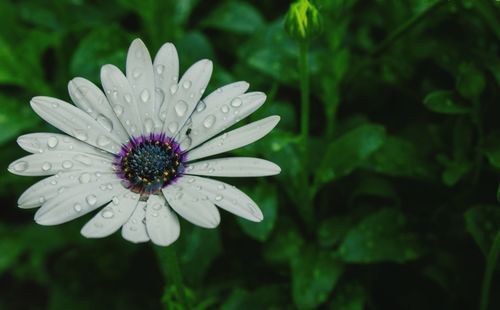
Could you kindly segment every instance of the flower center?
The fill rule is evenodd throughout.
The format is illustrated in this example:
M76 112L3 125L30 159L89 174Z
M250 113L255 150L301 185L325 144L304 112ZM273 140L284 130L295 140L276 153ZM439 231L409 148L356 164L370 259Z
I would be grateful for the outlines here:
M132 139L128 144L123 146L121 151L116 157L117 174L124 180L128 188L135 192L142 193L154 193L166 186L175 179L182 170L183 157L179 149L178 145L174 140L158 135L152 135L148 137L141 137Z

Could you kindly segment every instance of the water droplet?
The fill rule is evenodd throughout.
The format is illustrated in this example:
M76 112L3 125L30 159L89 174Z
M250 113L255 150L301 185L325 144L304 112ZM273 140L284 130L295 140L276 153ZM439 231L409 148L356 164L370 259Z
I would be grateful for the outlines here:
M135 79L138 79L142 74L142 72L140 68L138 68L134 70L132 76L133 74L133 78Z
M57 108L59 105L59 103L55 101L52 102L52 107L55 108Z
M208 115L203 122L204 127L208 129L209 128L211 128L214 124L216 119L214 115Z
M155 88L156 94L156 102L160 103L160 105L164 102L164 98L165 96L163 90L160 88Z
M48 147L50 148L54 148L56 147L58 143L58 139L56 137L52 136L48 138L47 143Z
M179 100L174 107L176 112L179 117L182 117L186 112L188 108L188 106L186 102L182 100Z
M68 169L72 168L73 164L71 161L67 160L65 160L64 162L63 160L62 166L64 169Z
M212 173L216 170L214 168L210 168L208 171L208 173Z
M57 185L57 181L55 180L51 180L50 183L52 185Z
M25 171L28 167L28 162L24 161L18 161L17 163L13 164L13 166L12 167L14 171L19 171L17 172Z
M229 107L227 105L223 105L220 109L223 113L228 113L229 111Z
M173 76L172 79L175 83L178 79L178 76Z
M43 196L39 198L39 203L43 204L45 201L45 196L44 198Z
M101 135L97 138L97 145L103 147L108 145L112 142L111 141L107 136Z
M107 190L106 189L106 185L104 184L102 184L98 187L103 191Z
M82 173L79 178L79 182L82 184L89 183L91 179L91 177L89 173Z
M176 93L178 89L178 85L177 84L173 84L170 88L170 92L172 95Z
M75 130L74 135L76 138L82 141L86 141L88 138L88 137L87 133L83 130Z
M202 112L204 109L205 111L206 105L204 101L200 101L197 105L196 107L196 111L198 112Z
M91 194L86 197L86 201L90 206L94 206L97 202L97 197L95 195Z
M111 120L102 114L99 114L96 119L99 124L109 132L111 132L113 128L113 124L112 124Z
M117 116L119 116L123 114L124 110L123 106L116 104L114 107L114 111Z
M167 115L166 111L164 111L160 113L160 120L164 120L163 121L166 119Z
M143 55L142 50L138 49L137 50L135 54L136 58L140 59L140 57L141 59Z
M238 97L237 97L233 99L230 104L232 105L230 106L237 107L241 106L242 102L242 99Z
M109 182L106 186L108 190L112 190L113 189L113 185L110 183Z
M192 139L188 137L188 138L185 139L181 142L180 147L182 150L186 150L187 149L191 146L192 142Z
M104 218L109 219L114 217L114 213L113 210L109 209L105 209L101 212L101 216Z
M81 212L82 210L82 206L80 204L76 203L73 208L76 212Z
M172 122L168 125L168 129L171 133L175 133L177 131L178 127L178 123L176 122Z
M45 162L44 164L43 162L42 169L43 171L47 171L51 169L52 167L52 166L49 162Z
M92 164L92 160L87 156L80 154L79 154L74 157L74 160L83 164L89 166Z
M179 200L180 199L183 197L183 193L182 192L178 192L175 197L175 198Z
M192 183L196 180L195 179L191 177L191 178L188 179L188 183Z
M141 100L145 103L149 100L150 96L150 92L146 89L145 89L141 92L140 96Z
M219 88L215 91L218 93L222 93L223 91L223 89L221 88Z
M216 201L221 201L223 198L223 196L221 195L217 195L215 198Z
M158 217L158 212L153 212L150 214L154 217Z
M157 74L161 75L163 72L165 68L164 65L158 65L157 64L156 69Z
M188 81L184 81L182 85L183 85L184 89L189 89L191 87L192 83L191 81L187 80Z
M205 92L206 88L200 88L200 94L203 94Z
M114 205L118 205L119 204L119 200L116 196L114 197L113 197L112 201Z
M151 207L155 210L160 210L162 208L162 204L158 203L156 204L155 204Z
M146 133L151 133L153 131L154 127L154 123L152 119L149 118L144 121L144 126Z
M113 90L112 93L112 97L115 99L117 99L118 95L118 91L117 90Z
M218 187L219 190L224 190L225 189L225 185L223 184L219 184Z
M136 231L137 229L137 227L135 226L130 226L129 230L130 228L130 231Z
M207 169L209 167L209 163L205 162L204 164L203 162L202 169Z

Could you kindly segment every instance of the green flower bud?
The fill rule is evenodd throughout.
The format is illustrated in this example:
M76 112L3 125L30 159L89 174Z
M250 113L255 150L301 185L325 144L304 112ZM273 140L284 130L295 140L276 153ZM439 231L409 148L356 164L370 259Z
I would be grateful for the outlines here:
M290 36L297 41L302 42L309 41L318 35L319 35L322 30L322 21L318 9L308 0L298 0L294 3L292 3L286 17L285 24L285 29Z

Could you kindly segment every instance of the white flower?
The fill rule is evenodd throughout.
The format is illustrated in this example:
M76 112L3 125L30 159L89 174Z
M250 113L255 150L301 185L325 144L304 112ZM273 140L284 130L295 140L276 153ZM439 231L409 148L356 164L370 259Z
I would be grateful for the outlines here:
M156 244L166 246L178 239L180 228L176 213L197 226L215 228L220 221L219 207L251 221L262 221L263 215L259 208L246 194L226 183L201 176L225 177L250 177L273 175L280 172L280 168L272 162L256 158L234 157L194 161L244 146L261 138L272 130L279 121L279 116L271 116L216 136L224 130L252 113L264 103L266 96L260 92L247 92L249 83L237 82L221 87L201 100L212 72L212 61L202 60L192 65L178 82L179 66L177 53L173 44L165 43L152 61L147 49L141 40L135 39L129 48L126 65L126 76L114 65L104 65L101 70L101 81L105 92L84 78L76 78L68 83L69 94L76 107L59 99L47 97L34 97L30 105L39 116L68 135L52 133L38 133L23 135L16 140L23 149L33 154L13 162L8 168L11 173L28 176L50 176L33 185L22 194L18 201L19 207L27 209L41 206L35 215L35 221L42 225L57 225L74 219L105 205L82 229L81 233L87 238L98 238L108 236L121 228L122 237L132 242L145 242L149 240Z

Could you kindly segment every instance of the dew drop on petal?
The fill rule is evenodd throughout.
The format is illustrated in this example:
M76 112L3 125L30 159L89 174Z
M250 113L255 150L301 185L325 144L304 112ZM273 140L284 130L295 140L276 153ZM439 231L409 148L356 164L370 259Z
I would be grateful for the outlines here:
M90 206L94 206L97 202L97 197L95 195L91 194L86 197L86 201Z
M220 109L223 113L228 113L229 111L229 107L227 105L223 105Z
M157 64L156 69L157 74L161 75L163 72L165 68L165 66L163 65L158 65Z
M178 123L176 122L172 122L168 125L168 129L171 133L175 133L177 131L178 127Z
M149 90L145 89L141 92L140 96L141 100L145 103L149 100L150 96Z
M67 160L65 160L64 162L63 160L62 167L65 169L69 169L73 167L73 163L71 161Z
M242 102L242 99L238 97L237 97L233 99L230 104L232 105L230 106L237 107L241 106Z
M105 116L101 114L99 114L96 119L99 124L109 132L111 132L113 128L113 125L110 119Z
M141 70L139 69L141 68L138 68L134 70L132 75L134 79L138 79L142 74Z
M197 105L196 107L196 111L198 112L202 112L204 109L205 111L206 105L204 101L200 101Z
M111 142L111 141L107 136L101 135L97 138L97 145L103 147L104 147L110 144Z
M218 187L219 190L224 190L225 189L225 185L223 184L219 184Z
M44 162L42 165L42 169L43 171L47 171L51 169L52 167L52 165L48 162Z
M176 93L178 89L178 85L177 84L173 84L170 88L170 92L172 95Z
M105 209L101 212L101 216L104 218L109 219L114 217L114 213L113 210L109 209Z
M152 132L154 127L154 123L152 119L149 118L144 121L144 126L146 133L150 133Z
M210 168L208 171L208 173L212 173L216 170L214 168Z
M223 196L221 195L217 195L215 198L216 201L221 201L223 198Z
M123 106L117 104L117 105L114 106L114 111L117 116L119 116L123 114L124 110Z
M183 84L183 88L185 89L189 89L191 87L192 83L191 81L187 80L188 81L184 81Z
M214 115L208 115L203 122L204 127L208 129L209 128L211 128L214 124L216 119Z
M80 204L76 203L73 208L76 212L81 212L82 210L82 206Z
M179 100L176 104L174 108L178 116L181 117L185 114L188 108L188 106L186 102L182 100Z
M12 168L16 171L21 172L21 171L25 171L28 167L28 162L24 161L18 161L18 162L14 164Z
M161 88L157 88L155 89L156 93L156 102L160 103L160 105L164 102L164 98L165 96L163 90Z
M86 131L82 130L75 130L74 135L76 138L82 141L86 141L88 139L88 135L87 135Z
M79 178L79 182L82 184L89 183L91 179L91 177L89 173L82 173Z
M80 154L79 154L74 157L74 160L88 166L92 164L92 160L87 156Z
M56 147L58 143L58 139L56 137L52 136L48 138L47 142L47 146L52 149Z
M116 196L114 197L113 197L112 201L114 205L118 205L119 204L119 200Z

